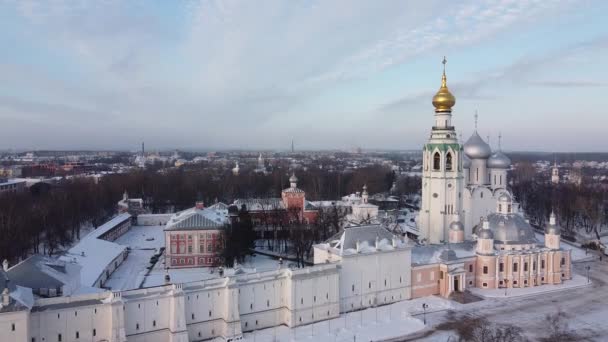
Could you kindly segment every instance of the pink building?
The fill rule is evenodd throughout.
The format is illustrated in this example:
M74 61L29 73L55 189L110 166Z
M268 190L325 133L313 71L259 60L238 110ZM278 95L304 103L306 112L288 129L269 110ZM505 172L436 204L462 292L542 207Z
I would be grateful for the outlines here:
M539 243L532 227L520 214L512 210L516 207L507 193L499 196L496 212L490 215L481 223L473 228L477 241L464 241L461 232L463 227L457 220L450 225L450 245L433 245L414 248L412 252L412 298L438 294L447 298L455 292L462 292L468 287L493 289L502 288L519 288L552 284L559 284L571 278L571 251L560 247L561 232L553 213L544 233L544 243Z
M176 213L169 221L164 229L165 235L165 266L173 268L214 266L220 263L221 239L221 235L224 227L228 222L228 213L226 209L210 208L205 208L202 202L197 202L195 207Z

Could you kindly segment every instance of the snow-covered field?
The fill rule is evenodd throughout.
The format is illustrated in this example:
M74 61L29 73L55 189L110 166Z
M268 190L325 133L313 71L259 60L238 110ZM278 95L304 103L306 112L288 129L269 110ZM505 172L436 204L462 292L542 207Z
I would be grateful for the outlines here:
M422 317L415 318L411 315L422 313L422 303L429 305L427 312L433 312L453 308L452 302L436 296L432 296L393 304L344 314L338 318L291 329L285 326L265 329L244 334L246 341L314 341L318 342L331 341L375 341L395 338L419 332L425 328Z
M104 285L114 290L123 290L136 289L140 287L147 271L146 267L150 265L150 259L160 248L164 246L164 234L163 232L164 226L134 226L114 242L118 244L130 247L130 251L127 257Z

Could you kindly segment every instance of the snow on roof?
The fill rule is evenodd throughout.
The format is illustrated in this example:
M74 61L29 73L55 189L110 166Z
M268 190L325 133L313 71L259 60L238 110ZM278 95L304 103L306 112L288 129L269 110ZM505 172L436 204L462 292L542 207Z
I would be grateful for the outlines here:
M435 245L417 246L412 249L412 264L419 264L419 265L440 263L442 252L448 248L454 251L458 259L471 257L476 255L475 252L475 242L471 241L461 243L451 244L449 246L445 245Z
M15 284L33 289L62 287L64 290L64 295L69 295L80 286L80 276L81 266L68 262L51 258L36 254L10 268L7 273L10 280Z
M332 250L342 255L348 255L360 253L370 253L378 251L388 251L397 248L402 248L407 246L407 242L402 241L401 238L396 236L380 225L364 225L347 228L330 238L324 243L315 245L316 248L327 250ZM392 245L395 238L396 247ZM376 241L378 241L378 245L376 249Z
M227 210L219 210L208 208L199 209L195 207L177 213L173 215L167 224L165 230L195 230L218 229L222 228L224 224L228 222L227 214Z
M98 238L106 233L118 225L131 218L131 214L127 213L123 213L115 217L98 227L94 230L88 235L85 237L87 238L91 237Z
M95 286L95 284L105 270L107 266L126 250L126 247L112 242L98 238L118 225L131 218L131 214L126 213L117 216L99 227L80 240L76 245L69 249L67 253L60 258L68 262L74 262L82 266L81 277L81 284L84 286Z

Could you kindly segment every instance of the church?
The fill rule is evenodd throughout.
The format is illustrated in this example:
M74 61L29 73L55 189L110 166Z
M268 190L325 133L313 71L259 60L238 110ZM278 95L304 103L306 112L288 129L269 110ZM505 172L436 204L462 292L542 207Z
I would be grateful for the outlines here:
M420 231L419 241L422 245L412 250L412 297L417 297L434 294L439 294L446 297L455 292L463 292L467 287L488 288L525 287L546 284L558 284L567 279L571 279L571 251L562 248L560 244L561 231L554 213L550 218L544 234L544 244L540 242L531 225L524 217L518 204L508 189L508 171L511 167L511 160L501 151L500 142L498 150L493 152L488 143L482 139L477 131L477 115L474 134L463 144L459 141L455 128L452 124L452 109L457 101L448 88L444 59L444 67L440 89L433 98L432 103L435 109L434 122L428 142L423 146L423 164L421 208L416 221Z

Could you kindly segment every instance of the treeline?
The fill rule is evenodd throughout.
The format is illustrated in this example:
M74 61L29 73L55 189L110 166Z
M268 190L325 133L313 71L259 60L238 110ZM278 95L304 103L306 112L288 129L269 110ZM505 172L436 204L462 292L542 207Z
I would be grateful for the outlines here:
M526 163L520 163L513 173L512 189L516 198L520 203L532 222L542 226L547 220L553 209L566 236L575 237L578 232L583 232L587 235L593 235L598 238L602 227L608 225L608 193L604 188L583 183L579 186L567 183L553 184L549 182L545 175L531 172L531 166Z
M25 257L32 253L53 254L79 238L81 227L89 225L97 227L116 213L116 205L125 190L133 198L143 198L147 208L153 212L167 212L186 209L193 206L196 199L211 204L217 200L231 203L235 198L270 197L279 197L281 190L289 186L289 172L277 170L268 175L250 172L236 176L228 171L175 169L167 172L158 172L143 170L122 174L107 175L97 182L84 178L65 179L44 192L39 190L7 195L0 197L0 259L7 258L12 261ZM365 183L370 193L388 191L396 177L389 169L379 166L359 169L351 173L334 173L323 170L315 170L295 172L299 179L298 186L306 191L308 200L338 199L343 195L359 191ZM403 179L398 182L401 191L413 192L419 187L419 179Z

